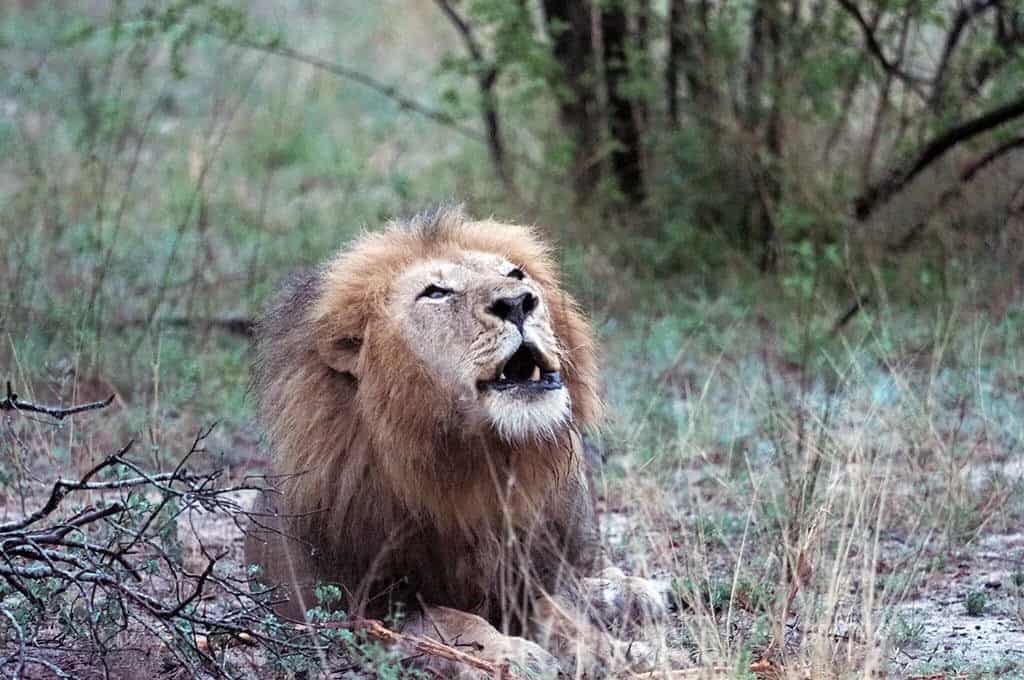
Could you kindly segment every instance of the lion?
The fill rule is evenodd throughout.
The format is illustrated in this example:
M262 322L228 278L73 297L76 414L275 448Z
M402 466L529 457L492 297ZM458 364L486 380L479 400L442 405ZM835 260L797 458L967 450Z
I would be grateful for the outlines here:
M261 495L254 510L257 520L246 541L246 561L260 566L260 580L277 588L277 614L299 621L313 605L315 583L336 584L345 595L341 607L350 615L382 618L404 612L405 630L474 644L484 658L517 659L542 676L555 673L556 659L576 658L571 646L590 629L567 614L585 602L587 578L599 568L599 536L584 429L597 426L602 415L593 332L576 302L561 287L550 249L535 229L490 220L472 221L459 208L444 208L360 237L315 273L293 279L255 328L257 354L253 384L280 486ZM653 602L664 596L642 584L633 590ZM598 588L607 599L606 578Z

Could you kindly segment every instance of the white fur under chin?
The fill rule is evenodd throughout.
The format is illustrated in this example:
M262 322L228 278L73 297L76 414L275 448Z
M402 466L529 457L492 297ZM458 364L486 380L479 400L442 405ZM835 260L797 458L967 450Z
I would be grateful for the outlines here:
M555 441L558 433L568 424L571 412L570 397L565 389L542 393L531 398L524 398L513 393L495 392L485 396L485 405L491 423L502 438L510 442L520 442L535 439Z

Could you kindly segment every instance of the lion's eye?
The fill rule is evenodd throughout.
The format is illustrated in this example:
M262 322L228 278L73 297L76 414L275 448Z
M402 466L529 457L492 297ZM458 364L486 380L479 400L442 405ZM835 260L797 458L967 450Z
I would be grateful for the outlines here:
M519 280L524 280L525 276L524 272L519 268L515 268L506 274L507 277L513 278Z
M453 290L437 286L432 284L426 287L418 296L418 298L442 299L452 294Z

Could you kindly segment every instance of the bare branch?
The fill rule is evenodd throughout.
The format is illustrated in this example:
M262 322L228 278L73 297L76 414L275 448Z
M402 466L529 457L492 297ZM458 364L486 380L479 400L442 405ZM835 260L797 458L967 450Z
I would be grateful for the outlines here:
M130 449L133 444L131 441L115 454L104 459L89 471L77 482L71 482L61 479L54 482L49 498L42 508L23 519L0 525L0 538L6 532L20 530L52 514L57 508L68 492L76 490L84 490L89 488L89 480L99 472L117 463L122 455Z
M466 19L460 15L449 0L435 0L435 3L448 18L458 31L474 61L482 64L485 60L483 51L477 41L473 30Z
M1017 56L1020 48L1024 41L1024 18L1018 10L1009 11L997 2L996 6L997 12L994 29L993 41L999 49L991 51L974 66L972 77L965 82L965 88L968 93L975 96L979 94L984 84Z
M834 323L829 333L830 338L836 335L867 306L872 302L870 296L866 294L861 294L855 299L846 310Z
M964 183L968 183L974 179L976 175L1001 157L1011 152L1024 148L1024 136L1019 136L1010 139L997 146L984 154L967 165L962 172L959 180Z
M479 132L460 123L447 113L427 106L405 95L395 86L386 84L359 71L282 45L266 45L253 42L244 41L236 44L250 49L273 54L314 67L321 70L357 83L395 102L403 109L425 117L466 137L477 141L486 142L485 136Z
M523 676L512 672L507 662L500 664L484 659L428 637L404 634L385 627L380 621L368 619L357 619L357 620L328 624L328 627L356 629L364 632L373 639L391 645L399 645L414 652L428 656L442 658L484 671L491 677L509 680L517 680Z

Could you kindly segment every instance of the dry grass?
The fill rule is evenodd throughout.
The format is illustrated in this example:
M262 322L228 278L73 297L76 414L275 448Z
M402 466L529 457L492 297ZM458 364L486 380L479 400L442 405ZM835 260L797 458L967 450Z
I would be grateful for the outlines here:
M901 323L916 325L919 321L866 315L829 354L831 370L808 372L767 351L758 351L747 333L733 333L719 345L708 328L688 336L684 358L674 357L666 369L651 365L656 341L648 340L648 352L617 359L638 382L652 381L657 396L619 411L624 448L611 461L621 470L608 483L606 516L614 558L634 571L676 576L689 611L678 628L680 642L705 664L741 665L750 658L771 660L789 677L842 677L946 671L979 674L1021 672L1020 589L1012 583L1022 564L1021 499L1019 362L1002 351L1018 344L1015 329L977 317L956 316L940 323L929 344L909 355L880 341ZM980 619L967 618L967 597L974 591L986 592L988 605Z

